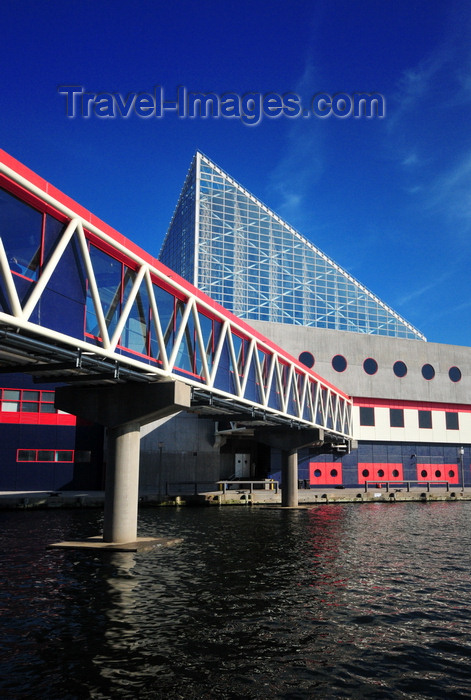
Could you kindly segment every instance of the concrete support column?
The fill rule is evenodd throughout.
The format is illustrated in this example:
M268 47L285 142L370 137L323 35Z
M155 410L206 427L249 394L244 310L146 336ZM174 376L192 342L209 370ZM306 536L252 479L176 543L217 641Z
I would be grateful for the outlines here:
M133 421L108 429L108 452L109 458L106 475L103 541L110 543L120 543L137 541L137 523L138 501L140 443L140 422Z
M298 452L297 447L283 453L282 478L282 507L298 507Z

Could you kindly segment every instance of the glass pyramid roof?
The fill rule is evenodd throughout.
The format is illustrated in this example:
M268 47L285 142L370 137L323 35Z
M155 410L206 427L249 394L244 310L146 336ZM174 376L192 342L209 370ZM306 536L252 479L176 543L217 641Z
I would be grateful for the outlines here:
M203 154L197 152L192 162L159 256L162 262L241 318L285 323L395 337L425 340L424 336L403 318L261 202Z

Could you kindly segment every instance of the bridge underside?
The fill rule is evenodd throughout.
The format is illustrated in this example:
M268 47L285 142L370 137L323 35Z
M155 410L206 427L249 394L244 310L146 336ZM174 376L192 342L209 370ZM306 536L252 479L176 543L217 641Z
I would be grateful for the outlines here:
M0 328L0 374L24 373L31 375L34 381L41 384L50 383L56 385L64 384L80 387L107 387L126 384L155 385L168 381L165 377L127 366L125 362L113 361L101 358L93 352L44 341L33 335L6 328ZM303 432L312 428L302 422L234 399L224 398L205 388L191 387L191 405L185 409L201 416L225 423L228 429L221 431L221 435L240 435L240 430L245 430L245 436L249 436L250 432L262 427L283 428ZM319 429L319 434L323 444L344 445L349 442L340 434L324 429ZM95 422L107 425L99 420L90 418Z
M30 374L36 383L64 384L56 390L56 408L107 427L108 431L108 450L103 541L109 543L134 542L137 537L137 520L140 438L140 428L147 423L185 410L216 421L222 428L217 433L220 444L229 439L239 441L252 440L283 450L283 506L297 506L297 451L302 447L313 446L349 449L349 442L343 437L320 428L312 428L300 422L236 400L221 397L204 388L191 387L182 381L167 379L108 360L80 349L47 342L27 333L5 328L0 330L0 374L20 372Z

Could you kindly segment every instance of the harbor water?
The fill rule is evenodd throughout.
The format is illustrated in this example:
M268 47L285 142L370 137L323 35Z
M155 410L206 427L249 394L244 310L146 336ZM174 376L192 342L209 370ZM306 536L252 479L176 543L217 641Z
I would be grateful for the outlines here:
M467 698L471 697L471 502L329 505L297 510L258 507L148 508L139 513L139 535L182 538L179 544L139 553L48 549L47 544L98 534L102 521L101 510L0 511L1 622L0 695L3 699L153 698L181 699L428 698Z

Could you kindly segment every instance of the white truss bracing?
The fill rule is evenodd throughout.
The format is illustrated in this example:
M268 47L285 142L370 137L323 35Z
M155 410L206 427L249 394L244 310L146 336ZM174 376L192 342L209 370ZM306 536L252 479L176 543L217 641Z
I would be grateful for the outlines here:
M0 172L67 217L69 222L23 304L19 298L4 246L0 236L0 276L9 306L9 311L0 311L0 325L25 331L47 341L87 351L146 373L148 377L177 379L221 397L261 409L267 414L283 416L307 427L319 427L346 438L352 435L352 403L350 399L293 358L257 334L250 335L247 326L199 293L194 293L100 229L5 165L0 163ZM63 255L75 240L87 279L88 294L93 306L100 335L99 340L73 337L32 322L31 317ZM112 331L109 327L87 238L91 233L94 237L93 245L99 247L101 240L107 250L114 249L120 257L128 260L134 275L132 285ZM118 346L134 305L140 294L149 301L150 328L154 342L153 356L146 358L118 352ZM160 286L175 296L173 316L163 320L156 292ZM192 371L179 364L182 354L192 359Z

